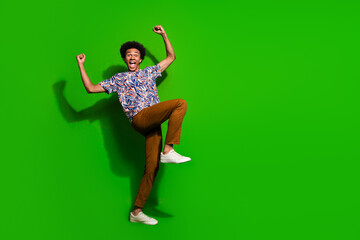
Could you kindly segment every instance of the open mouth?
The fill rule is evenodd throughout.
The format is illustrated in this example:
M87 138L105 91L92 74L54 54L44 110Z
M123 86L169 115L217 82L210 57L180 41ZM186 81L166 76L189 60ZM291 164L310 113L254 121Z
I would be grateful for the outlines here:
M130 67L133 68L136 66L136 62L134 61L130 61L129 64Z

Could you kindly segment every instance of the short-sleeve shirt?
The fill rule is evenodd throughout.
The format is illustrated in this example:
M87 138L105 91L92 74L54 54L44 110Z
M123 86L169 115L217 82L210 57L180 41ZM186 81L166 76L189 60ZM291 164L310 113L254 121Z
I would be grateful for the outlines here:
M138 71L134 72L126 72L118 73L113 76L109 79L103 81L99 83L105 90L109 94L113 92L117 92L119 100L127 117L128 117L131 123L133 117L139 112L143 109L151 106L160 102L159 99L156 84L156 78L161 76L160 64L144 68L143 70L139 69Z

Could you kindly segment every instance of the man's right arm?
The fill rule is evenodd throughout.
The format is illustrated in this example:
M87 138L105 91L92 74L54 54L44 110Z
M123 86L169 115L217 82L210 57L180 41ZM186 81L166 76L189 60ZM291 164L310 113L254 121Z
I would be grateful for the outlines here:
M94 85L89 78L85 70L84 66L85 58L86 58L85 54L81 54L76 56L81 75L82 81L87 92L90 93L98 93L105 92L105 89L99 84Z

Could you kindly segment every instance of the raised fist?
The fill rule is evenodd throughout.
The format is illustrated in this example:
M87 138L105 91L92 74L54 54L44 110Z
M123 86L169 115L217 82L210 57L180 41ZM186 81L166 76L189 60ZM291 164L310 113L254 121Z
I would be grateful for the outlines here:
M84 64L86 56L85 54L80 54L76 56L77 61L79 65L82 64Z
M156 25L158 26L154 26L153 29L154 32L161 35L165 34L165 31L161 25Z

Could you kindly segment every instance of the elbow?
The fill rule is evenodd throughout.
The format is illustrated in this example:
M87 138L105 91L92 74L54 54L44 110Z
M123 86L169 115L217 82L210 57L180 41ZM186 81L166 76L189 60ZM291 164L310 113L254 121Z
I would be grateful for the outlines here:
M91 94L89 93L95 93L99 92L96 85L92 84L88 84L90 85L85 86L87 93Z
M93 93L95 92L90 88L86 88L87 93L90 93L88 94Z
M167 55L165 59L167 59L165 60L171 63L176 59L175 53L167 53Z

